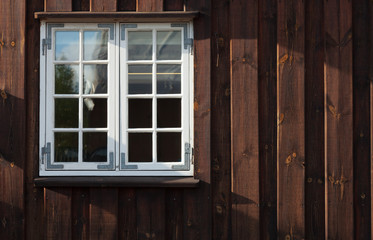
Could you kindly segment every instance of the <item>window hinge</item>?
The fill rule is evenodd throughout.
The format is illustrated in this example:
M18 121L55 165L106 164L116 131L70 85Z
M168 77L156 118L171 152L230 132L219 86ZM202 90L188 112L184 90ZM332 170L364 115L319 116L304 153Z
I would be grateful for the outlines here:
M46 154L47 158L50 158L51 148L51 144L49 143L47 143L47 145L41 148L41 152L42 154L41 158L42 164L44 164L44 160Z
M126 165L125 158L126 160L125 153L121 153L121 157L120 170L131 169L138 169L138 166L136 165Z
M46 53L46 48L50 49L51 47L51 39L47 38L49 39L42 39L42 55L45 55Z
M187 23L175 23L171 24L171 27L181 27L183 28L184 40L184 49L187 49L188 46L190 46L192 50L193 48L193 38L188 38L188 27Z

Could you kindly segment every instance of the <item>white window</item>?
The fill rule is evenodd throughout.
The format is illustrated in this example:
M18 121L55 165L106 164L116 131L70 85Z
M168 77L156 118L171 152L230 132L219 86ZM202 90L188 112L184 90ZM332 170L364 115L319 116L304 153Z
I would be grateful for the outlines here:
M193 176L192 148L193 144L193 113L192 108L193 91L192 27L190 23L102 23L53 23L41 22L41 42L40 111L40 176Z

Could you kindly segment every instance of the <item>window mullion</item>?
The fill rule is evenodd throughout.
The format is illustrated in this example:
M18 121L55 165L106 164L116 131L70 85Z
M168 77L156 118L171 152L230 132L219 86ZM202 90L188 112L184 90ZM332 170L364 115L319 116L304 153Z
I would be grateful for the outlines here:
M78 124L79 129L78 152L78 162L81 163L83 162L83 138L82 134L83 120L83 100L82 96L83 92L83 66L82 62L83 50L83 32L81 29L79 32L79 82L79 126Z
M153 142L153 155L152 162L155 163L157 162L157 134L156 130L157 126L157 105L156 90L157 92L156 85L156 58L156 31L157 30L153 29L152 33L153 39L152 37L152 42L153 46L152 51L153 68L152 69L152 81L153 89L152 87L153 93Z

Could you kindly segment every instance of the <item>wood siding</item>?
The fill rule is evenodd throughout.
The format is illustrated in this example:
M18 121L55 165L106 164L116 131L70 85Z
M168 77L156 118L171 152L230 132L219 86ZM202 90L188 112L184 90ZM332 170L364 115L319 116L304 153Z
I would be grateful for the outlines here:
M167 239L284 239L288 240L299 239L373 239L371 214L373 123L373 2L369 0L317 0L313 1L281 0L43 0L2 0L0 7L0 239ZM35 187L33 179L38 176L39 142L39 95L40 21L34 18L34 12L124 12L199 11L200 15L194 22L194 95L195 177L201 180L198 188L140 187Z

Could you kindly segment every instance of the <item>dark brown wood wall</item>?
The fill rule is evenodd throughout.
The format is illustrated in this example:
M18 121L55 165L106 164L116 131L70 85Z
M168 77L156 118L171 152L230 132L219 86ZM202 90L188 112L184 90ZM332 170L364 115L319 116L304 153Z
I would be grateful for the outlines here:
M193 239L372 239L372 186L373 86L373 1L366 0L176 0L2 0L0 7L0 239ZM43 188L34 186L33 179L37 176L39 153L39 20L34 20L34 11L80 11L103 12L128 11L150 12L171 11L200 11L200 17L194 21L195 100L195 176L202 181L197 189L170 188L66 187Z

